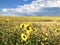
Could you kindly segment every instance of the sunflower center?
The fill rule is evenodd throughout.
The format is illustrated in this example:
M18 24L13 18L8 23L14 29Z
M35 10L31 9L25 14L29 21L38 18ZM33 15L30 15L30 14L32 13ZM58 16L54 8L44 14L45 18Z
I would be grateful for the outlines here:
M29 26L27 28L29 31Z
M21 26L24 27L24 25Z
M23 36L24 38L26 37L24 36Z

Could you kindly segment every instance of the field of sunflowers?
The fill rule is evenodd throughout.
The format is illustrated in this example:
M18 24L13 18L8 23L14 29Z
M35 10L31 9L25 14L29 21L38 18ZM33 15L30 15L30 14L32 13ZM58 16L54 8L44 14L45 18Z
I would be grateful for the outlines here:
M32 17L27 18L29 17L2 17L1 15L0 20L0 45L60 45L60 19L56 17L49 17L51 18L47 17L34 17L36 18Z

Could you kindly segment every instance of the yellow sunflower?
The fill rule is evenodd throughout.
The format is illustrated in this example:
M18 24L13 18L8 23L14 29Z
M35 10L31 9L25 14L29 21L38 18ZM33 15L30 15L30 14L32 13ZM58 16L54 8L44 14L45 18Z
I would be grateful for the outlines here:
M21 39L24 41L26 41L28 39L27 34L26 36L23 32L21 35Z
M29 27L25 27L24 30L32 31L32 27L28 26Z
M30 35L30 31L26 30L26 34L29 36Z
M24 28L27 28L29 25L30 24L24 24Z
M30 35L31 31L32 33L32 28L30 27L25 28L24 29L26 32L26 34Z
M21 25L20 23L20 28L23 28L24 26L23 22Z

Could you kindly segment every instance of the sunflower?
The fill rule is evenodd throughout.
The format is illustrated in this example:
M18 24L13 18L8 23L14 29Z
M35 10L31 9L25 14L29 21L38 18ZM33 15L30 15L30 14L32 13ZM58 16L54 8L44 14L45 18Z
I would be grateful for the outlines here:
M29 37L30 34L30 31L26 30L26 35L27 33Z
M30 33L31 35L32 29L31 27L28 27L23 29L26 31L26 35L27 33L29 37Z
M31 28L28 24L28 26L23 25L25 26L24 29L25 30L32 30L32 26Z
M29 25L30 24L24 24L24 28L27 28Z
M24 41L26 41L28 39L27 34L26 36L23 32L21 35L21 39Z
M30 35L32 31L31 27L29 27L30 29L29 30L27 29L25 30L27 35L28 35L29 38L29 34Z
M21 25L20 23L20 28L23 28L24 26L23 22Z

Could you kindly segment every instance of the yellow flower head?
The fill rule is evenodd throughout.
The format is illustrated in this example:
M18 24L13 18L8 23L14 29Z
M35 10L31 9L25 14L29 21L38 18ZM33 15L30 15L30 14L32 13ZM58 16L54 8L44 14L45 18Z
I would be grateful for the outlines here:
M31 32L32 31L32 27L27 27L27 30Z
M28 37L23 33L21 35L21 39L24 41L26 41Z
M27 33L29 37L30 34L30 31L26 30L26 35Z
M30 25L28 24L24 24L24 28L28 27Z
M23 22L21 25L20 23L20 28L23 28L24 26Z
M32 31L32 27L28 26L29 27L25 27L24 30Z
M25 28L24 29L26 32L26 34L30 35L30 34L32 30L32 28L30 27Z

